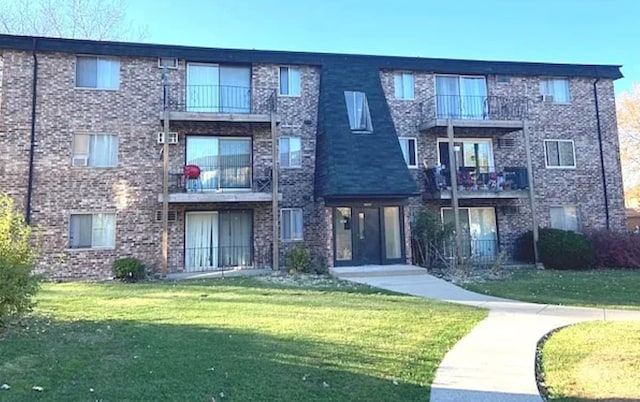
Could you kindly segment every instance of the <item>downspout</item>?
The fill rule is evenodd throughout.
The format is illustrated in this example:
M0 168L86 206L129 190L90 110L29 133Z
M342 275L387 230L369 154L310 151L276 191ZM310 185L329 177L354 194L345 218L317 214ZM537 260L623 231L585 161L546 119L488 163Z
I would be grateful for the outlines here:
M37 92L38 62L36 52L37 39L33 38L32 56L34 64L33 68L32 91L31 129L30 138L29 165L28 182L26 206L25 220L27 224L31 224L31 208L33 188L34 164L35 142L36 112L37 100L36 101Z
M593 84L593 91L595 103L595 109L597 126L598 140L600 159L600 164L601 170L604 201L605 212L606 228L608 230L610 229L609 204L607 188L605 165L604 164L604 157L602 135L601 122L599 114L599 108L597 88L597 84L600 80L597 66L595 66L596 78Z

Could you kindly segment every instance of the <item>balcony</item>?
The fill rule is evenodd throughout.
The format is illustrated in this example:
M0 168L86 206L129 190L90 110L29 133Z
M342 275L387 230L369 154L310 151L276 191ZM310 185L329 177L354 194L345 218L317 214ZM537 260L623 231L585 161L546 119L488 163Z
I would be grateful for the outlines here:
M210 122L270 123L272 113L277 113L277 95L274 89L237 86L215 85L165 85L163 92L163 103L168 107L170 120L175 121ZM161 111L160 118L164 120L164 115Z
M523 120L528 116L528 105L526 97L441 95L436 95L421 104L421 121L419 125L419 131L440 134L446 133L449 119L455 128L477 129L489 129L497 132L506 133L523 129Z
M201 172L197 179L188 179L184 172L169 172L169 190L168 203L201 203L205 202L214 203L261 202L271 202L273 198L272 187L272 177L270 168L253 178L251 167L247 164L227 163L220 159L220 163L210 166L198 166ZM163 199L163 195L159 194L158 199L160 203ZM282 193L277 197L282 200Z
M529 185L526 167L506 167L499 169L492 167L461 167L457 173L458 199L510 199L529 198ZM425 169L425 185L426 191L422 197L426 200L447 200L452 198L450 173L448 169L439 167Z

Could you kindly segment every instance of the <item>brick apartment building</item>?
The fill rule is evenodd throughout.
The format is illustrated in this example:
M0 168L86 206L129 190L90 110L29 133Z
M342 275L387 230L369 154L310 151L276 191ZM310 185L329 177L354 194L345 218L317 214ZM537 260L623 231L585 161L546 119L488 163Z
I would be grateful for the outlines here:
M40 232L42 248L38 269L53 279L110 277L113 259L133 255L158 272L163 268L163 202L167 202L167 268L169 272L218 270L224 267L269 267L274 263L274 243L280 261L294 246L305 245L332 266L410 262L410 214L423 205L439 212L445 222L456 222L469 252L487 258L502 250L512 252L515 238L536 225L578 230L593 228L624 229L624 211L613 81L621 77L619 66L480 61L203 48L0 35L0 191L9 193Z

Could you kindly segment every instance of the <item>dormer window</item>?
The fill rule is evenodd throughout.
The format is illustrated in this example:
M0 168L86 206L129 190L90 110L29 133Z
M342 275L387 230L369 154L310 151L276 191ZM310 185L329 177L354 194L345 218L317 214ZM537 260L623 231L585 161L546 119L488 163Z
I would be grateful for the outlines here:
M345 98L351 130L355 132L372 132L373 130L366 94L364 92L350 91L344 91Z

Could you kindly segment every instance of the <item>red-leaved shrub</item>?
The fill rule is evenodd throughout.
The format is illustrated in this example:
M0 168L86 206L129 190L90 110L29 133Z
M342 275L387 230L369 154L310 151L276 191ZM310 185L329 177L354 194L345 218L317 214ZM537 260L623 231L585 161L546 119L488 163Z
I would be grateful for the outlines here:
M640 269L640 235L637 234L613 232L605 230L600 230L587 233L592 242L595 254L596 266L602 268L617 268Z

